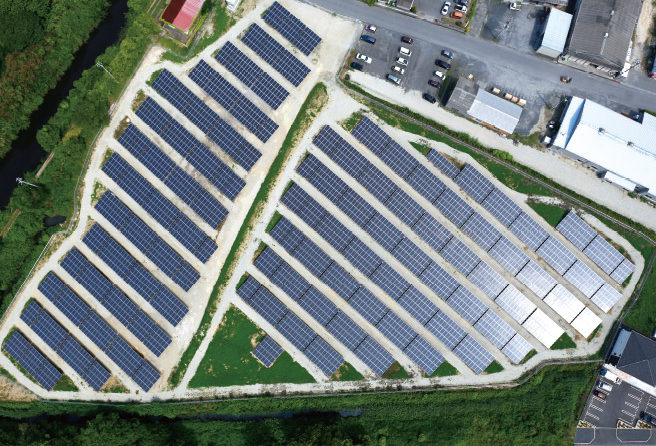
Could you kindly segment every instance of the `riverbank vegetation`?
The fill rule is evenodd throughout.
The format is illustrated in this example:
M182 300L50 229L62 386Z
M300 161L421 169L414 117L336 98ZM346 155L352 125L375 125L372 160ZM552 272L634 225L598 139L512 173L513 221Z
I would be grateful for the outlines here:
M98 59L112 74L112 78L102 69L92 67L84 72L66 99L61 102L57 112L39 132L37 136L38 141L47 152L54 152L54 156L39 178L39 188L24 186L16 188L6 209L0 212L0 222L8 220L15 210L19 210L20 214L0 242L0 313L4 312L13 295L19 288L51 236L62 227L44 227L43 219L47 216L62 215L69 219L73 216L76 185L81 174L90 148L97 134L108 122L110 105L116 101L124 86L131 76L154 35L158 32L158 27L146 11L150 0L129 0L126 25L120 42L109 47ZM83 19L64 15L58 26L65 28L78 26L72 21ZM67 0L54 2L52 8L60 8L63 3L74 9L75 2ZM27 181L34 182L34 172L24 176Z

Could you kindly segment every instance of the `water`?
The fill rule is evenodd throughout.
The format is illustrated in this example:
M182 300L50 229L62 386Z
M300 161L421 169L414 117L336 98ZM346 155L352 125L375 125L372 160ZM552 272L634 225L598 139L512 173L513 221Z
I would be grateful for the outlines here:
M114 0L111 5L108 14L90 36L89 40L78 51L71 65L54 88L45 96L42 104L30 117L31 126L20 133L18 137L13 143L10 151L0 162L0 209L4 209L7 205L13 191L17 185L16 178L23 177L26 173L34 170L45 160L46 152L36 140L36 135L39 129L53 116L62 100L66 98L75 81L80 78L83 71L94 65L96 58L117 41L121 30L125 22L125 14L128 9L126 0Z

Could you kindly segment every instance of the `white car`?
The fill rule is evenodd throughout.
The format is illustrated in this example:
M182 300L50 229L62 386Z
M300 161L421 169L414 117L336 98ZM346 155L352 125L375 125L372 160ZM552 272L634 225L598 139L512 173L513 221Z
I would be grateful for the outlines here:
M377 29L378 28L374 25L373 25L370 24L365 27L365 30L370 32L375 33Z
M443 5L443 7L441 11L441 14L446 16L448 13L449 9L451 5L452 4L448 1L446 1Z
M355 58L364 62L368 64L370 64L372 61L371 57L369 57L361 53L357 53L355 57Z
M441 79L444 79L444 72L438 70L434 72L434 75Z
M395 66L392 67L393 70L401 74L402 76L405 72L405 69L395 65Z
M458 5L455 6L456 11L459 11L466 15L467 11L467 6L458 4Z
M408 60L400 57L399 56L396 60L396 64L397 63L401 65L406 66L408 65Z

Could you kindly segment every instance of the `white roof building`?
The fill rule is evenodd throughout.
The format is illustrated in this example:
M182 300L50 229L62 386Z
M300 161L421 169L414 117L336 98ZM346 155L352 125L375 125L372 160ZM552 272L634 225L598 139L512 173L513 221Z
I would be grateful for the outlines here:
M475 98L468 112L473 118L496 128L507 134L513 133L522 113L522 107L479 88Z
M540 47L538 48L537 52L546 56L556 58L560 56L563 52L567 39L572 19L572 15L563 11L559 10L555 8L551 8L547 20Z
M641 123L626 117L590 100L573 96L561 121L561 126L555 139L553 145L563 149L575 158L588 162L606 171L604 178L628 190L646 193L652 197L656 197L656 127L652 118L648 117Z

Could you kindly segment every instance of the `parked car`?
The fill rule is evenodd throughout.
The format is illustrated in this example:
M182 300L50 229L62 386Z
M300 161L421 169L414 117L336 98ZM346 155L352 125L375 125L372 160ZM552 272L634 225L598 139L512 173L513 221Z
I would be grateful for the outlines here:
M433 79L430 79L428 82L429 85L433 87L438 88L440 87L440 83Z
M360 39L363 41L364 41L371 44L375 44L376 40L375 38L368 35L363 34Z
M445 75L445 73L441 71L437 70L433 73L433 74L439 78L444 79Z
M595 390L594 392L593 390L593 395L603 400L605 400L607 396L607 395L600 391L599 390Z
M448 14L449 9L451 5L452 4L448 1L446 1L443 5L443 7L441 11L441 14L445 16Z
M355 62L351 62L350 67L357 70L362 71L363 71L363 65L359 63L354 61Z
M400 47L399 49L399 53L400 53L403 55L408 56L408 57L412 55L412 53L410 49L404 47Z
M409 44L413 44L413 39L411 37L407 36L402 36L401 39L402 42Z
M375 33L377 29L377 27L375 25L369 24L365 26L365 30L371 32L371 33Z
M649 414L643 411L641 411L639 417L640 415L640 419L652 425L656 425L656 418Z
M522 3L520 2L513 2L509 4L509 9L511 10L518 11L522 9Z
M597 381L597 386L598 388L607 392L613 391L612 390L613 386L600 380Z
M355 57L355 58L364 62L368 64L370 64L372 60L371 57L369 57L361 53L357 53Z
M388 74L387 76L387 80L388 80L395 83L396 85L400 85L401 81L402 80L398 77L392 74Z
M392 67L392 69L402 75L405 73L405 69L395 65L395 66Z
M427 93L425 93L422 95L425 100L433 104L436 103L436 98L433 96Z
M469 0L456 0L456 3L461 4L459 5L469 6Z
M406 66L408 65L408 60L404 58L398 57L395 62L401 65Z
M457 19L462 19L463 17L463 13L459 11L455 11L450 14L451 19L452 18Z
M446 57L449 59L453 59L454 55L452 51L448 50L445 49L441 51L441 55Z
M622 382L621 378L609 370L608 369L605 369L601 370L600 375L607 379L616 383L616 384L620 384ZM548 128L552 130L555 128L556 121L550 121L548 125Z
M450 63L447 62L439 59L436 59L435 64L438 66L447 70L451 68Z
M456 11L459 11L463 13L464 14L466 14L468 7L464 5L457 4L455 7Z

